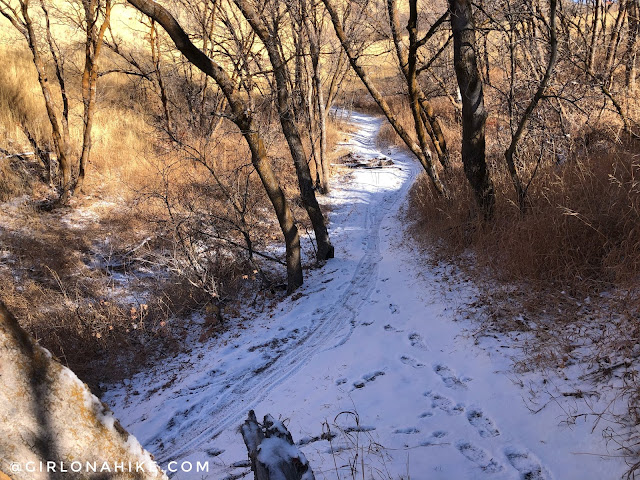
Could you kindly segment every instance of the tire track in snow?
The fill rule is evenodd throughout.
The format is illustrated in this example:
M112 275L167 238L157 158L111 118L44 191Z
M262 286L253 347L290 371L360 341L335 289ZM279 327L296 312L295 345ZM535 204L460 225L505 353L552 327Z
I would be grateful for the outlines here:
M373 201L382 196L376 203L367 202L363 227L367 232L362 255L351 277L339 298L316 318L306 332L289 344L286 351L269 362L258 374L249 367L244 374L234 375L237 385L222 392L217 399L205 398L189 407L189 417L195 420L185 420L171 438L162 437L162 446L156 454L161 465L182 458L196 451L202 450L204 444L210 441L226 430L240 425L249 410L261 402L273 388L288 379L311 361L316 353L342 345L349 339L355 328L355 318L361 306L369 299L376 285L379 263L382 257L380 251L380 232L382 221L389 215L394 215L399 201L405 197L419 171L416 164L403 159L396 163L397 168L374 172L371 177L377 181L380 175L393 175L399 168L403 178L399 188L383 192L373 192L369 198ZM376 135L383 121L367 115L353 114L350 121L358 130L346 144L352 151L370 157L384 155L375 147ZM345 331L339 337L336 344L336 333Z

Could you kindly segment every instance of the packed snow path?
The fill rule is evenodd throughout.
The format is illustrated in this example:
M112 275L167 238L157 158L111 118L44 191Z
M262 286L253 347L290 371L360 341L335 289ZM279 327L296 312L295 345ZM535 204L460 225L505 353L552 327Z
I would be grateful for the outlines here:
M189 356L181 356L110 391L104 396L120 420L164 466L208 461L209 472L176 472L174 478L238 478L247 472L246 453L238 428L250 409L289 419L289 429L311 462L317 479L351 478L352 464L365 465L366 478L460 479L489 478L543 480L619 478L625 467L620 458L598 456L607 450L599 433L591 434L591 424L561 425L567 414L561 407L551 405L535 415L526 406L527 389L509 372L510 362L500 345L482 349L475 346L468 330L472 325L459 320L458 309L474 297L473 286L452 282L449 268L428 266L423 253L412 252L399 211L419 170L418 163L399 151L389 154L395 164L381 169L355 169L332 184L330 230L337 257L307 276L304 287L273 310L255 314L255 320L244 329L195 347ZM349 118L358 131L345 143L356 155L369 159L384 156L374 142L382 120L355 112ZM336 436L328 440L326 422Z

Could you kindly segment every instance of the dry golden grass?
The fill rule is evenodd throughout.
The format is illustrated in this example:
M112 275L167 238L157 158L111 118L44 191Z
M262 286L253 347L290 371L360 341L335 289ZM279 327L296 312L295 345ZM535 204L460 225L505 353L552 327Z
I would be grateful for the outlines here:
M20 125L25 124L29 126L32 133L38 141L50 136L50 128L44 107L44 102L36 78L36 72L32 61L27 52L9 47L0 48L1 54L4 60L3 68L0 72L0 148L12 150L29 147Z
M139 98L130 98L129 93L135 90L130 79L117 75L111 75L100 79L97 110L94 121L92 154L87 173L86 192L98 189L103 193L108 193L104 187L114 187L110 193L122 194L127 191L115 186L121 180L127 182L145 175L149 170L144 158L151 153L155 131L150 127L144 114L140 109ZM44 148L50 147L50 127L32 59L25 50L0 46L0 53L6 60L6 68L0 72L0 147L10 154L33 151L22 128L27 129ZM69 126L73 157L79 156L82 131L82 104L78 85L73 82L68 82L71 110L69 116ZM0 196L6 199L19 193L19 189L4 185L5 181L0 187ZM59 107L59 92L52 86ZM7 170L6 160L3 169Z
M638 184L640 161L637 155L638 141L630 139L621 146L610 142L607 154L587 154L578 156L562 166L547 163L538 173L528 194L529 209L524 216L520 214L508 173L502 168L494 172L497 201L495 219L487 225L479 224L468 186L461 167L457 165L449 181L453 198L448 201L436 197L424 178L416 186L413 193L421 234L447 246L456 255L471 247L480 265L489 267L505 281L530 283L541 288L558 288L579 291L601 290L616 285L626 285L637 279L640 265L640 190Z

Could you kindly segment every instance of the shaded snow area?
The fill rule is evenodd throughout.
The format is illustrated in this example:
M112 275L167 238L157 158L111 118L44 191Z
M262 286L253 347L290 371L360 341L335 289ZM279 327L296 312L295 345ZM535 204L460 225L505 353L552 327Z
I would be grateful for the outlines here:
M381 168L352 168L334 179L331 197L330 231L337 255L322 268L308 272L303 288L267 313L256 313L254 321L240 332L232 331L133 379L125 385L112 386L104 398L121 421L165 468L173 461L209 462L209 472L169 472L173 479L250 477L244 444L238 429L252 408L259 417L267 413L282 418L312 466L317 479L352 478L352 468L365 469L364 478L582 480L619 478L626 468L623 460L608 452L600 424L592 434L593 422L567 422L567 406L553 401L536 414L528 407L529 383L544 381L532 374L524 381L511 373L514 351L506 336L482 347L474 344L474 324L459 313L473 300L476 292L471 284L458 281L452 266L432 266L410 245L401 215L410 187L420 171L419 164L403 153L378 151L374 141L382 120L357 113L349 118L357 131L345 144L360 159L392 158Z

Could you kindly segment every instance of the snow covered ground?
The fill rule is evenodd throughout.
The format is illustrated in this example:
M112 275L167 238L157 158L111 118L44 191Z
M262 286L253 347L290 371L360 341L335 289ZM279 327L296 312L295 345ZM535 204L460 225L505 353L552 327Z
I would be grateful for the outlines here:
M365 468L365 478L465 479L618 479L626 469L622 459L608 453L600 429L592 433L592 422L565 425L566 409L561 403L552 403L535 415L527 406L528 390L511 372L510 348L500 348L499 341L477 347L472 336L473 323L460 319L459 310L474 299L474 286L458 281L448 266L430 267L412 248L398 211L406 204L409 188L420 171L418 164L402 152L388 153L395 164L381 169L356 168L335 179L329 201L332 205L330 231L337 255L321 269L308 272L304 287L273 309L258 315L244 330L227 332L223 337L195 347L189 356L178 357L121 385L112 386L104 398L116 415L165 468L172 462L209 462L209 472L177 472L172 478L238 478L248 472L245 448L238 428L252 408L260 418L267 413L286 418L291 433L311 463L317 479L352 478L352 468ZM378 158L384 155L374 146L381 119L355 113L350 118L358 130L346 145L361 158ZM337 436L327 440L328 429Z

